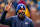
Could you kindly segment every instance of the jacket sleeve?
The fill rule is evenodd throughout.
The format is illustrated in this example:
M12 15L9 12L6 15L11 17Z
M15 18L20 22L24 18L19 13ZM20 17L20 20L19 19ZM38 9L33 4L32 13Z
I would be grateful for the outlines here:
M16 25L15 26L16 22L14 18L16 17L10 17L6 19L5 18L7 11L4 11L4 12L1 18L1 24L8 25L12 27L12 26L15 27ZM13 24L12 25L12 23L13 23Z
M10 20L11 16L10 18L6 19L5 18L7 11L4 11L1 18L1 24L9 25L11 20L11 18Z

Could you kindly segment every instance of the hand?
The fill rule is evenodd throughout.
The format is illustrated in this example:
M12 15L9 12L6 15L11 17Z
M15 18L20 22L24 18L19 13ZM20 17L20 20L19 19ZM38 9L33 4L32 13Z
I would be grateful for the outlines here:
M12 3L9 2L7 6L5 7L5 11L9 11L12 4Z

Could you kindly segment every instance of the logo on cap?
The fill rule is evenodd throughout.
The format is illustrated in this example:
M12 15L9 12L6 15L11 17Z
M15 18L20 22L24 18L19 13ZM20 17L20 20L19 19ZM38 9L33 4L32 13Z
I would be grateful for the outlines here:
M22 6L19 7L23 8L23 4Z

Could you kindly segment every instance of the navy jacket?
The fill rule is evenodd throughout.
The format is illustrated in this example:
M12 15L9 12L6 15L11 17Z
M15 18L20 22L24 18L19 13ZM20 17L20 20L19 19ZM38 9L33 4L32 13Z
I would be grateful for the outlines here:
M7 12L5 10L1 18L1 24L9 25L11 27L34 27L33 24L32 20L26 16L25 17L21 22L18 16L18 15L10 17L6 19L5 20L5 16Z

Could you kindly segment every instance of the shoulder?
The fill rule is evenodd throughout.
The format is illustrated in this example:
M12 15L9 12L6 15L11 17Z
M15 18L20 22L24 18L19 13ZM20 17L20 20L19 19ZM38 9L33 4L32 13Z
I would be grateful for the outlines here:
M30 18L26 16L26 20L29 20L27 21L32 22L32 18L31 20Z
M32 19L28 18L29 17L26 17L26 21L30 23L28 24L33 24L33 23Z

